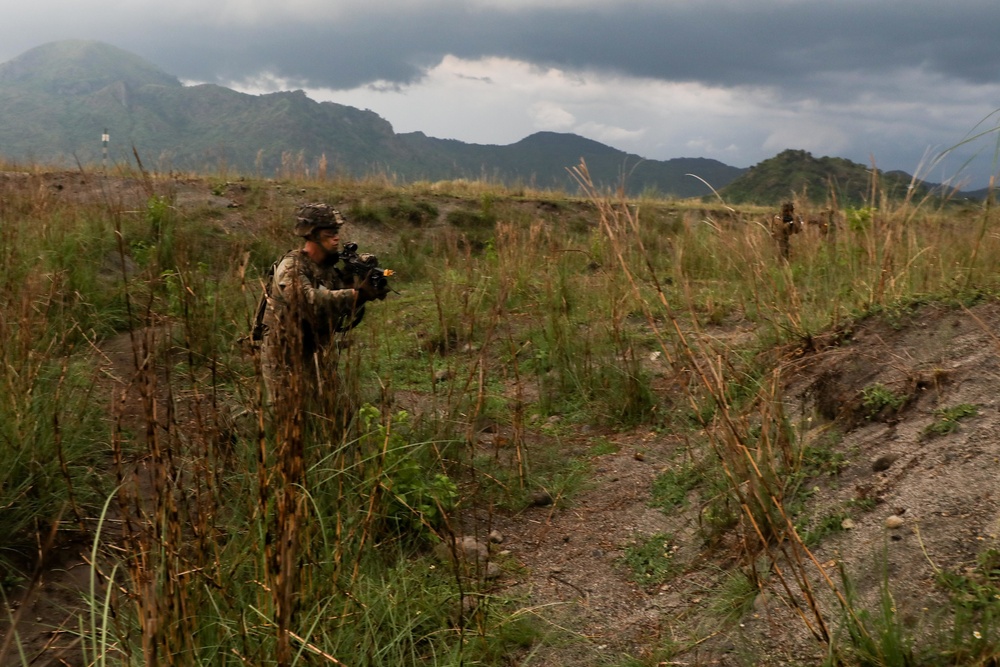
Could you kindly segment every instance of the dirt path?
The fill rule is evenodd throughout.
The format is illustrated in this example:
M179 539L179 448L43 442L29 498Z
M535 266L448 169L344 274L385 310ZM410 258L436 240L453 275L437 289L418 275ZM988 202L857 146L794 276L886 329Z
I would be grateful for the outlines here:
M502 545L518 573L509 584L508 594L526 597L539 616L574 639L556 648L543 648L530 664L594 664L622 654L643 655L645 648L661 634L660 617L676 605L677 599L659 585L647 591L633 581L627 566L622 561L625 547L646 536L676 531L677 527L662 512L649 506L650 487L678 443L657 437L631 435L620 438L620 452L596 457L590 487L563 506L530 508L519 514L497 522L497 527L507 538Z

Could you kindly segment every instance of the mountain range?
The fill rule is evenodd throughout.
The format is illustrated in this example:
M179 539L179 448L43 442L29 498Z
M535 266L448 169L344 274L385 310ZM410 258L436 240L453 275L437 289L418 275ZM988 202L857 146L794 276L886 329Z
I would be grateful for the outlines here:
M822 193L830 182L823 162L800 150L778 155L781 168L764 169L774 181L762 186L740 181L767 166L767 161L748 170L704 158L646 159L573 134L540 132L509 145L482 145L429 137L420 132L396 133L388 122L373 112L330 102L315 102L302 91L250 95L212 84L188 85L132 53L101 42L73 40L42 45L0 65L0 159L73 165L99 163L103 158L102 133L109 133L111 160L131 160L136 153L148 168L216 172L224 169L270 177L292 167L317 173L322 162L328 174L355 176L386 174L405 182L464 178L575 192L576 182L567 170L584 160L594 183L600 188L684 198L712 195L709 185L724 193L731 187L735 200L768 203L812 187L813 194ZM849 200L863 195L868 169L840 159L836 176L850 185L840 193ZM808 180L791 178L805 173Z

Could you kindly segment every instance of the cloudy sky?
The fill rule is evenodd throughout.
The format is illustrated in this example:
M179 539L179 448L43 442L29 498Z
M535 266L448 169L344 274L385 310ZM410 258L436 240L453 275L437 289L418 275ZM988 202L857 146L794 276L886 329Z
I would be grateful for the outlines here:
M1000 135L1000 8L998 0L387 0L36 0L0 0L0 62L36 46L60 39L98 39L135 53L186 82L212 82L254 93L302 89L315 99L371 109L391 122L396 132L422 131L431 136L484 144L509 144L539 130L575 133L647 158L707 157L744 168L790 148L848 159L968 187L984 187L999 168L994 161Z

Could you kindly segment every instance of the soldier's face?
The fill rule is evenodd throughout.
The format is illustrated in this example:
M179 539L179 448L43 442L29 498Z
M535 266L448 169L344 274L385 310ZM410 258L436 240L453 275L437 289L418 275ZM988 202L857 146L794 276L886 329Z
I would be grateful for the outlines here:
M317 232L316 240L326 254L331 254L337 251L339 247L339 231L332 229L322 229Z

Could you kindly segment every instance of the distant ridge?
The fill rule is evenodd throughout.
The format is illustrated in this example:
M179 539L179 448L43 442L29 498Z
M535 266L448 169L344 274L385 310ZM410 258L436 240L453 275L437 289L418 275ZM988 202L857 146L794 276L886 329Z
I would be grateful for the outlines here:
M405 181L465 178L575 190L577 185L566 170L585 159L596 186L615 190L624 182L629 194L645 192L682 197L700 196L711 192L703 183L685 174L695 173L718 188L740 175L744 170L703 158L680 158L666 161L648 160L575 135L541 132L507 146L480 145L428 137L421 133L396 134L389 123L375 113L333 103L312 101L301 91L248 95L214 85L183 86L176 78L131 53L101 42L74 40L42 45L0 65L0 149L6 159L74 164L99 162L101 155L100 137L105 127L110 131L113 159L130 160L133 145L149 168L214 171L224 168L272 177L288 162L315 172L323 156L329 173L359 176L385 172Z
M627 195L714 197L713 188L729 202L771 205L797 195L819 202L833 191L841 202L861 202L869 198L870 170L842 158L815 158L806 151L788 150L747 170L704 158L646 159L571 133L538 132L510 145L483 145L429 137L421 132L397 134L389 123L372 111L309 99L302 90L252 96L211 84L184 86L177 78L127 51L96 41L71 40L44 44L0 65L0 159L70 166L101 161L101 135L106 128L111 135L111 160L133 161L133 147L147 167L162 170L186 170L208 173L226 170L267 177L288 173L317 173L322 161L329 175L363 176L385 173L406 183L419 180L484 179L508 185L577 191L577 183L567 170L584 161L597 188L615 193L624 185ZM909 174L880 173L880 189L904 197L911 182ZM917 183L918 195L932 185Z
M649 160L573 134L549 132L538 132L508 146L485 146L427 137L422 132L398 135L415 150L427 155L440 154L450 161L446 169L456 170L471 178L490 178L507 182L575 190L576 182L567 169L585 162L593 182L613 190L624 183L628 192L692 197L710 194L710 190L697 179L687 175L693 173L710 183L726 184L746 171L706 158L678 158L665 161Z

